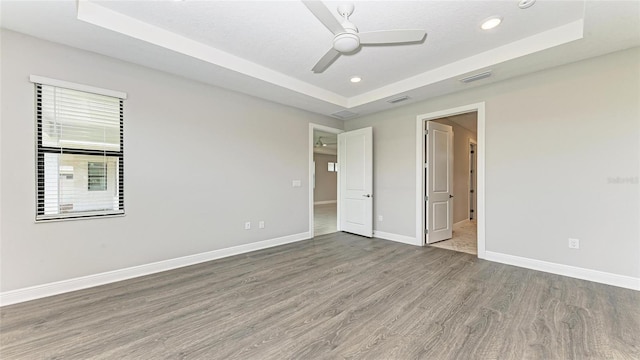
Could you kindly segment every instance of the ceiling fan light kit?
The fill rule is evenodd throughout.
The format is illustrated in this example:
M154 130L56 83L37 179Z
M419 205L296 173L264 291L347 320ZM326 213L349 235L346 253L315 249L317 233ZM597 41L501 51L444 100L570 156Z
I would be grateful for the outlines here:
M338 51L342 53L347 53L355 51L360 45L360 41L357 35L350 33L345 33L337 35L334 39L333 44L333 48Z
M381 45L414 43L422 41L426 35L426 31L419 29L395 30L372 31L360 33L355 25L349 21L349 16L354 12L354 4L348 4L339 5L337 9L339 15L343 18L343 22L339 22L327 7L319 1L303 1L304 4L321 23L334 34L333 46L316 64L311 70L315 73L320 73L327 69L341 54L349 53L353 52L363 45Z

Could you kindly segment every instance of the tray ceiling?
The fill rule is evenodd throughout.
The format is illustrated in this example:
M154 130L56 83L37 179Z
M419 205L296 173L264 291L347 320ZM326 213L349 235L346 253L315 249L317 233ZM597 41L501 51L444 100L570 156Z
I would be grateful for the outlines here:
M333 35L299 1L78 1L2 1L2 27L49 40L92 51L285 104L328 115L345 110L358 116L399 106L386 101L402 95L411 97L404 104L627 48L640 45L640 2L559 1L539 0L529 9L520 9L516 1L357 1L350 20L362 31L417 28L427 30L427 37L423 43L393 46L367 46L350 55L342 56L323 73L315 74L310 69L330 47ZM460 83L460 77L492 69L492 77L469 84ZM494 30L484 31L478 27L485 18L500 15L504 22ZM325 5L333 11L340 2L326 1ZM349 80L354 75L362 77L361 83L353 84Z

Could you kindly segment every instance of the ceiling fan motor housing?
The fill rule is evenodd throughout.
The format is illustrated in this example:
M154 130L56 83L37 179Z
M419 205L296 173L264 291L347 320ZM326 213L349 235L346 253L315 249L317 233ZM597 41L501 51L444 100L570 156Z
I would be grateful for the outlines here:
M338 5L337 10L340 15L345 18L348 18L353 12L355 8L354 4L352 3L344 3L346 4L342 4Z
M357 36L358 30L356 26L347 19L354 12L354 6L351 2L347 4L342 4L338 6L338 13L345 19L341 24L346 33L342 33L335 36L333 42L333 48L342 53L347 53L355 51L359 47L360 43L359 37Z

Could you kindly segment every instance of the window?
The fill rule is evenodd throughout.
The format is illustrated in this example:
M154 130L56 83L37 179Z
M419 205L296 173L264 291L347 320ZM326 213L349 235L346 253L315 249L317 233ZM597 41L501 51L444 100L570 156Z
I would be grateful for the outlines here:
M102 94L98 89L32 76L36 91L37 195L36 220L47 220L124 214L123 163L123 100L127 95L115 96Z
M107 164L104 162L88 162L88 191L107 191L107 176L106 178L107 170Z

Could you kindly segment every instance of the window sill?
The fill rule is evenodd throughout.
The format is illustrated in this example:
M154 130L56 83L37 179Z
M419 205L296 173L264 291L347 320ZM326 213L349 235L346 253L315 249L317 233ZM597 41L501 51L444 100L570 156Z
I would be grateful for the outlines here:
M34 220L36 224L42 223L59 222L73 221L82 220L90 220L108 218L123 217L127 214L124 213L116 213L118 214L90 215L85 215L62 217L43 218Z

